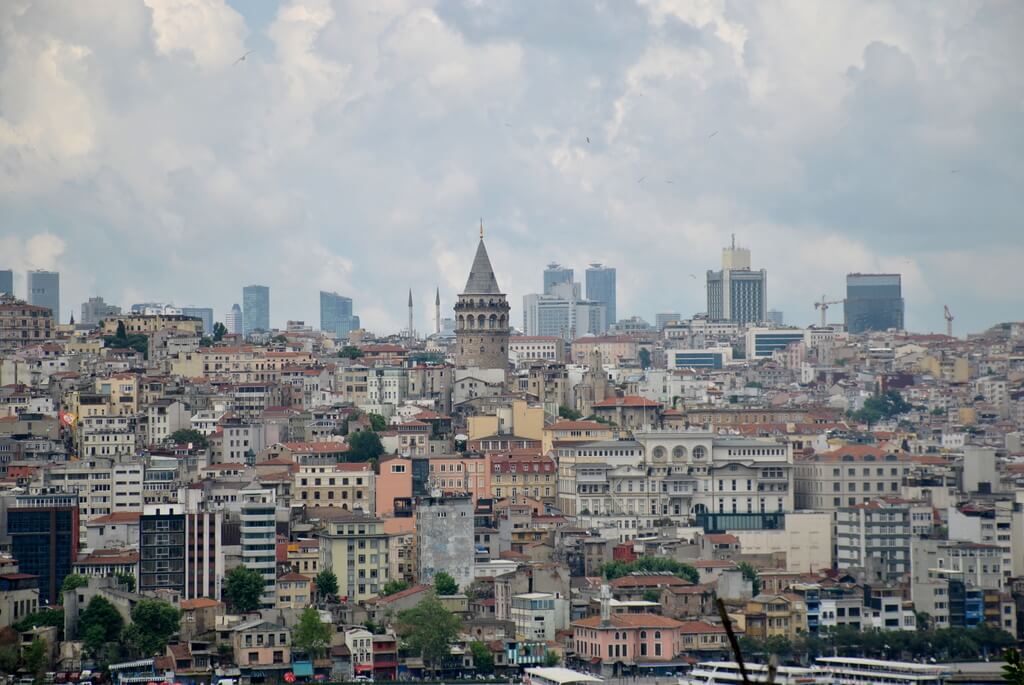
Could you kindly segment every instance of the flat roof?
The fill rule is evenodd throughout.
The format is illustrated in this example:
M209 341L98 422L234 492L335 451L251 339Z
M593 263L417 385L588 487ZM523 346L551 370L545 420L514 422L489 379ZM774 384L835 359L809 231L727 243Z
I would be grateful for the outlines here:
M536 667L524 669L527 675L542 678L561 685L570 683L587 682L597 683L603 680L585 673L562 667Z

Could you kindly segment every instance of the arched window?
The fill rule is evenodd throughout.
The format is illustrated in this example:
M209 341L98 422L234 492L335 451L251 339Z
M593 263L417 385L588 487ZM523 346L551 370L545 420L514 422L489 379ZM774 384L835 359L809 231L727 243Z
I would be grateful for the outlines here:
M656 640L660 640L661 638L661 632L659 631L655 631L654 635L654 639Z
M664 448L660 446L658 446L653 449L652 454L653 458L656 460L664 459L666 452Z
M706 448L699 445L694 447L692 455L694 460L703 460L706 456Z
M466 319L466 324L468 329L473 329L475 321L473 315L469 315Z
M497 326L497 317L495 314L491 314L489 320L489 327L494 330Z
M486 320L485 315L481 314L477 317L478 328L482 329L485 328L485 324Z
M465 316L460 314L458 318L458 326L460 329L465 327Z
M674 459L679 460L685 459L686 455L686 448L683 446L675 446L672 453Z

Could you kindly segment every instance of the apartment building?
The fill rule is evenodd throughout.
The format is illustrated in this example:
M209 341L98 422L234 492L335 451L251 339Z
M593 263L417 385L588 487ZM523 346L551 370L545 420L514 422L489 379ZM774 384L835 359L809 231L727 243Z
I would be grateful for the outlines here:
M294 475L293 498L298 504L320 507L326 506L352 510L376 511L376 478L372 465L365 463L337 463L328 465L302 465Z
M909 455L879 449L873 446L861 445L845 445L839 448L800 459L796 462L794 481L797 508L830 511L866 502L877 498L896 497L900 495L903 479L914 467Z
M493 499L511 498L513 505L521 498L529 497L554 504L557 494L557 478L556 465L553 458L529 452L491 453L491 495Z
M388 535L385 531L382 520L362 511L348 511L335 507L317 509L309 516L321 519L323 527L317 535L319 546L319 569L331 569L338 578L339 594L353 601L362 601L376 596L389 578Z

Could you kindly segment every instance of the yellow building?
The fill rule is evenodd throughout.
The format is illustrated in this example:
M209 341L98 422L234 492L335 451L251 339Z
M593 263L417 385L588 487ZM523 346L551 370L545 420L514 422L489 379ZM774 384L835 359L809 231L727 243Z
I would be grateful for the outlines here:
M746 636L761 640L773 637L781 637L792 641L806 631L807 614L805 604L799 596L789 593L773 595L761 594L747 601L744 612Z
M276 609L302 609L312 604L311 578L302 574L292 572L277 578L277 590Z
M578 421L562 420L544 427L543 432L542 450L544 454L548 454L556 444L563 445L569 444L609 440L614 439L614 434L609 425L591 421Z
M348 511L336 508L321 507L307 510L307 516L311 519L320 518L324 527L317 535L319 542L319 568L332 570L337 577L340 596L351 601L362 601L377 596L389 578L389 535L385 532L382 520L365 513Z
M375 476L372 466L367 463L337 463L339 464L301 466L294 477L293 499L297 504L318 507L336 507L348 510L360 509L370 512L375 511Z
M496 499L510 498L513 504L522 502L524 497L529 497L553 504L557 496L557 473L554 458L532 454L491 454L491 498Z
M95 393L109 397L110 415L119 416L133 415L139 413L139 380L136 374L123 373L104 378L96 378L95 383Z
M116 335L120 323L124 323L125 331L128 335L149 334L164 330L176 330L198 334L202 334L202 320L196 317L190 317L182 315L166 315L132 315L107 318L102 322L101 328L104 335Z
M310 577L315 576L319 571L319 556L318 541L314 539L302 539L288 544L288 563L293 571Z

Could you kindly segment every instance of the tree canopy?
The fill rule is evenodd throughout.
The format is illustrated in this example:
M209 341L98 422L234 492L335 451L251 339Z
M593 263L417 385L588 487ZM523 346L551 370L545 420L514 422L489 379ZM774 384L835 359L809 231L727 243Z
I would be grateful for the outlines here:
M477 673L486 675L494 672L495 665L493 655L485 643L478 641L474 641L470 643L470 649Z
M87 606L80 614L78 624L79 637L83 640L85 649L94 657L98 656L104 646L108 643L117 641L120 637L124 626L124 621L121 615L113 605L104 597L97 595L91 598Z
M179 631L180 612L172 605L161 600L145 599L139 601L131 611L132 624L124 631L125 640L137 655L147 657L163 653L171 636Z
M440 596L453 595L458 594L458 585L452 576L445 571L441 571L434 576L434 585L436 593Z
M22 632L30 630L34 627L42 627L47 626L64 627L64 612L60 609L42 609L26 616L13 625L16 631Z
M855 420L871 424L875 423L883 419L888 419L911 410L912 406L904 400L901 394L895 390L890 390L883 394L873 396L865 400L863 407L851 415Z
M317 593L321 598L328 598L337 596L338 592L338 583L336 574L330 569L323 569L317 573L313 580L316 587Z
M744 579L752 582L752 591L755 596L760 594L762 584L759 578L759 573L758 569L748 562L743 561L736 564L741 571Z
M700 580L699 572L692 566L669 558L644 556L633 562L612 561L604 564L600 567L601 574L609 580L625 576L634 572L669 572L696 585Z
M371 430L361 430L357 432L349 435L347 441L349 449L346 454L346 461L353 462L366 462L380 457L384 452L384 447L377 433Z
M369 413L368 417L373 431L378 433L387 430L388 422L384 416L374 413Z
M436 671L443 659L449 655L451 643L455 640L461 629L461 621L440 602L432 592L413 608L398 612L396 624L396 633L402 638L405 648L411 653L420 657L429 670Z
M338 357L342 358L355 359L362 357L363 353L358 347L346 345L338 352Z
M208 438L198 431L193 429L180 429L175 431L169 436L169 440L176 445L183 445L191 443L195 446L201 449L206 449L209 445Z
M558 411L559 417L568 420L578 420L583 416L580 412L565 405L560 405Z
M392 579L387 581L380 592L381 596L388 596L407 589L411 586L407 581L400 579Z
M241 613L251 612L259 608L260 600L265 588L265 582L263 576L253 569L243 566L237 566L226 575L225 580L223 594L225 598L234 611Z
M319 612L311 607L307 607L301 614L298 622L293 630L292 640L293 648L299 652L305 654L312 659L316 659L324 655L331 639L331 630L329 625L320 620Z
M217 342L221 341L228 331L227 330L226 325L220 322L216 322L213 327L213 331L212 332L214 341Z

